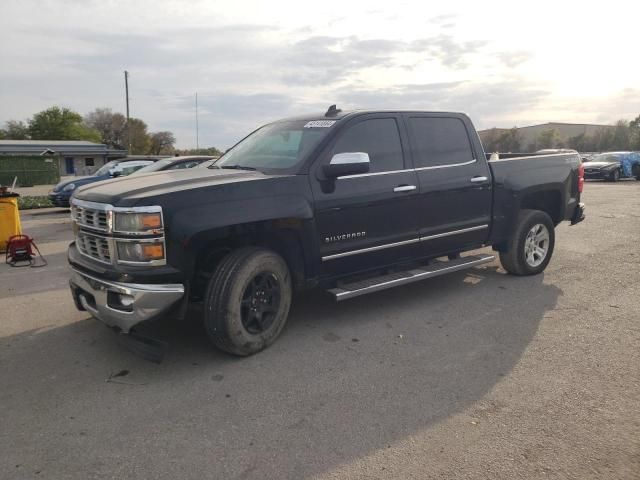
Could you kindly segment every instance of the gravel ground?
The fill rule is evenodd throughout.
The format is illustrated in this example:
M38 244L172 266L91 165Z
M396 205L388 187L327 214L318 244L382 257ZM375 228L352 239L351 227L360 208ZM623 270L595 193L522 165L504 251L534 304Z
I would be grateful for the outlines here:
M50 265L41 269L0 269L0 478L103 479L411 479L511 479L515 478L640 479L640 182L625 181L618 184L588 183L583 199L587 204L587 220L576 227L559 226L555 255L545 274L521 279L505 275L498 263L336 304L322 292L309 292L296 299L289 325L278 342L265 352L247 359L234 359L210 348L197 321L181 325L169 321L156 324L153 329L172 344L166 360L160 365L149 363L120 348L113 333L73 307L68 291L65 252L71 233L67 212L22 213L25 232L34 236Z

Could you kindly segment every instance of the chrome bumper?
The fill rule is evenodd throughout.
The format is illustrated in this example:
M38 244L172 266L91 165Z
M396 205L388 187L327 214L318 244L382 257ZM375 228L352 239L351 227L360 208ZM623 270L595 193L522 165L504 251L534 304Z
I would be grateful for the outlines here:
M141 322L159 316L184 296L184 286L180 284L136 284L105 281L72 269L72 275L70 281L71 291L77 308L88 312L94 317L111 327L117 327L124 333L128 333L131 328Z

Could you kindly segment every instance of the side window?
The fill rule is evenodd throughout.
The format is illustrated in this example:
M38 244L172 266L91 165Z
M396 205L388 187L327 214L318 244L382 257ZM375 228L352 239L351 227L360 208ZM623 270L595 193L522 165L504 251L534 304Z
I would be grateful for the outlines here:
M415 168L444 165L448 165L466 162L474 159L469 138L463 122L457 118L431 117L410 117L409 122L409 127L414 155Z
M151 162L147 163L141 163L143 164L133 163L134 164L124 166L121 171L122 171L122 176L126 176L131 174L136 171L151 163Z
M189 162L182 162L174 165L168 168L168 170L186 169L191 168L199 164L199 162L197 161L193 161Z
M333 150L333 154L348 152L363 152L368 153L371 163L371 172L378 172L396 170L402 170L404 166L402 147L396 120L392 118L376 119L366 120L348 128L338 139Z

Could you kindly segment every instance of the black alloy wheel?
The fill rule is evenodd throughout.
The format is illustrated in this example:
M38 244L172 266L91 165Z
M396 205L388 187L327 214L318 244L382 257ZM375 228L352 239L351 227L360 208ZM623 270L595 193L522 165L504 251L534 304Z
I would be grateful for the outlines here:
M280 283L276 275L271 272L261 272L255 276L247 286L244 292L241 303L241 308L242 324L247 331L252 334L256 334L263 333L272 326L280 307L281 289Z

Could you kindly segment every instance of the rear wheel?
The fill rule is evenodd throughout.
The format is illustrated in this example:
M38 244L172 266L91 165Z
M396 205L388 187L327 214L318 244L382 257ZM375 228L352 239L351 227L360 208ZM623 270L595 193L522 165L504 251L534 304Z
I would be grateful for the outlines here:
M500 260L504 269L511 274L518 275L532 275L542 272L548 264L553 252L555 241L555 234L553 221L546 212L535 210L522 210L518 216L513 233L508 242L507 252L500 252Z
M214 345L225 351L236 355L245 356L261 351L275 341L281 332L287 320L292 296L292 286L290 274L285 261L277 253L261 248L250 247L235 250L221 260L210 281L205 296L204 326Z

